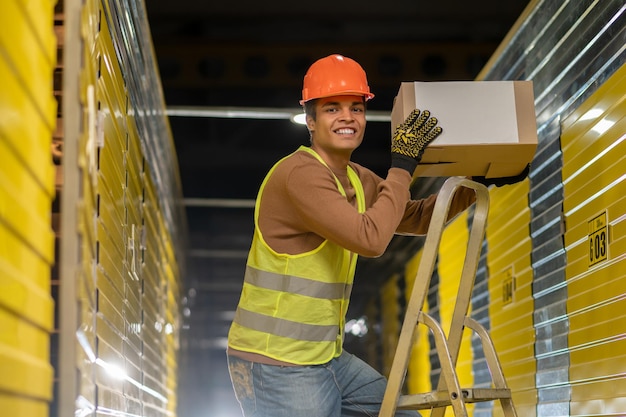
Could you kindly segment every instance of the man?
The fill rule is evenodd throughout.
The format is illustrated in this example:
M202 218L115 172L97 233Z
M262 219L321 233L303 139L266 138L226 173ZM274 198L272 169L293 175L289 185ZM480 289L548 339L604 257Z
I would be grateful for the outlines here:
M386 379L366 363L342 349L346 314L358 256L377 257L384 252L395 233L422 234L427 233L436 195L420 200L411 200L409 190L413 174L425 147L443 131L427 110L414 112L396 130L391 143L391 166L385 179L349 159L364 139L366 102L373 98L364 71L358 63L342 55L331 55L316 61L309 69L304 79L301 103L304 107L312 146L303 146L279 161L270 169L259 190L254 214L255 230L246 269L242 294L228 337L228 363L234 390L246 417L318 417L377 416L386 386ZM463 188L456 193L450 208L450 218L474 203L475 191ZM397 416L419 416L416 411L398 411Z

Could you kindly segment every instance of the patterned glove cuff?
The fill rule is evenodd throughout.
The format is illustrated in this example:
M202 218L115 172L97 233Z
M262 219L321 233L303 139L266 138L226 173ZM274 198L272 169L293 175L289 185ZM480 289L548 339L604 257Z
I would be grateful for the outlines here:
M392 153L391 162L391 167L401 168L407 170L412 177L418 163L416 159L403 155L395 153Z

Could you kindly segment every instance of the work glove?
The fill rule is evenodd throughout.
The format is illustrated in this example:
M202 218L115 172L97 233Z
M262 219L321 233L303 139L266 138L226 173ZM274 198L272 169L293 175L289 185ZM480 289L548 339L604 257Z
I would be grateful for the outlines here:
M391 151L391 166L406 169L412 176L414 171L421 159L427 145L442 133L442 127L436 126L438 121L435 117L430 117L430 112L427 110L422 111L415 109L395 130L392 140Z
M488 187L491 185L498 187L505 185L511 185L522 181L527 178L529 173L530 165L527 165L525 169L519 174L514 176L504 177L486 178L483 176L473 176L472 179Z

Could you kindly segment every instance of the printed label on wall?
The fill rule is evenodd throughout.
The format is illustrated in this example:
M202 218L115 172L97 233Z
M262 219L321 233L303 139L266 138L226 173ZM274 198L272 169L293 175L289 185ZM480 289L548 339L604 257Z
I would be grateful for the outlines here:
M515 286L515 278L513 270L513 267L509 267L506 271L502 286L502 301L503 305L511 304L514 300Z
M589 267L605 260L608 258L608 230L607 213L606 210L601 213L588 222L589 250Z

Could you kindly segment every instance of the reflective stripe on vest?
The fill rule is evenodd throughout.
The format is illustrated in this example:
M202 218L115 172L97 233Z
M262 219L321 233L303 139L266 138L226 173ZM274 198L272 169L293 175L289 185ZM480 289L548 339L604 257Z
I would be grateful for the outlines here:
M293 339L308 341L326 341L335 342L339 333L338 326L334 325L315 325L300 323L256 313L241 308L237 308L235 318L236 322L243 326L259 331Z
M245 276L245 282L255 286L277 291L286 292L303 295L310 297L326 299L334 299L349 298L352 288L352 284L322 282L294 276L280 275L260 270L247 265Z

